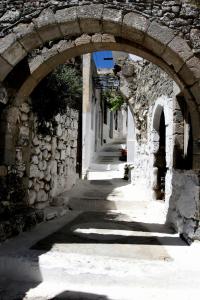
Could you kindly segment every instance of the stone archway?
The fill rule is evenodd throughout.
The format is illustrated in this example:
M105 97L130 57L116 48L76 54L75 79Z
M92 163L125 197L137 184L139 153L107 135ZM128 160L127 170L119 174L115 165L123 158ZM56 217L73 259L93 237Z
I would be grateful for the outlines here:
M152 115L152 129L151 133L152 151L151 149L152 157L152 177L151 186L153 190L153 199L165 200L168 201L168 196L169 192L166 193L166 189L169 191L171 183L171 175L173 164L173 109L173 99L164 96L157 99L156 103L155 103Z
M14 72L21 61L25 59L25 64L28 71L16 91L15 96L16 96L11 108L13 110L23 103L41 80L58 65L66 61L66 59L86 53L106 49L124 51L141 56L159 66L171 76L175 81L184 95L189 108L193 130L193 138L195 146L193 153L193 168L199 169L200 165L199 152L200 145L199 141L200 137L200 119L199 115L200 109L199 103L200 103L199 93L200 89L200 69L199 58L193 53L193 46L188 44L181 28L179 32L159 23L159 18L154 19L144 12L134 12L134 7L130 4L128 11L123 5L116 1L118 6L111 7L100 4L96 4L76 6L52 10L49 8L42 11L40 15L26 23L17 24L13 28L11 32L0 40L0 79L5 86L9 88L8 77ZM51 40L51 49L40 55L34 60L27 62L26 58L30 55L31 51L39 47L43 48ZM10 118L11 126L8 128L14 130L18 118ZM8 143L13 144L12 133L10 132ZM10 144L8 148L10 151Z
M33 19L31 23L25 24L22 23L12 28L12 32L0 40L1 55L0 63L1 65L0 78L2 82L15 66L34 49L50 41L62 40L64 38L68 39L73 36L78 37L83 34L81 39L77 38L70 44L64 40L60 49L53 48L53 52L41 58L32 69L30 68L30 76L20 97L21 98L31 84L32 88L57 65L62 62L68 57L102 49L122 50L139 55L153 62L165 70L176 82L185 94L190 111L194 130L194 141L198 141L199 137L199 130L195 130L199 125L199 84L200 74L199 59L194 55L193 50L183 38L170 28L159 24L159 18L153 22L149 16L145 16L141 13L132 12L130 3L129 11L125 10L123 6L119 7L111 8L101 4L96 4L77 6L61 9L56 9L55 13L49 8L43 11L37 18ZM195 152L194 166L198 169L198 156ZM107 34L112 35L114 39L106 38ZM100 32L103 36L99 36Z

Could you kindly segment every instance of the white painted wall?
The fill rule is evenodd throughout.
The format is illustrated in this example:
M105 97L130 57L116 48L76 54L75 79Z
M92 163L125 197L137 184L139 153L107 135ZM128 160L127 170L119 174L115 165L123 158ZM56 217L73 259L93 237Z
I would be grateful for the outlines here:
M83 179L87 177L87 172L90 164L91 154L92 156L91 145L91 140L93 136L91 126L91 119L92 97L92 80L91 74L92 70L91 59L91 54L85 54L87 55L83 55L83 92L82 113L82 177Z
M128 118L127 135L127 162L131 164L134 163L136 155L136 139L135 124L134 119L129 107L128 108Z

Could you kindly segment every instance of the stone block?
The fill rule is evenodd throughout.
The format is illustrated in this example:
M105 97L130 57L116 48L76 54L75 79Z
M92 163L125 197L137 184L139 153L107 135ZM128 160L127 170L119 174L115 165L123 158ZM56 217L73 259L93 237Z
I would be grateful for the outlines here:
M57 138L56 137L52 137L51 148L51 152L52 156L54 156L57 148Z
M94 33L101 32L102 30L102 25L101 23L103 11L103 5L101 4L98 4L94 5L89 5L79 6L77 9L77 15L79 20L81 31L84 33Z
M60 123L57 127L56 134L58 137L61 137L63 133L63 131L61 126Z
M30 168L30 176L29 174L30 178L37 178L39 175L39 170L37 166L38 165L31 165Z
M22 112L20 117L22 122L24 122L28 121L28 115L24 113L23 114Z
M24 24L22 23L15 27L14 27L13 31L16 35L17 38L20 43L26 50L28 52L35 48L38 48L43 43L40 37L35 29L35 27L33 23L28 24Z
M74 47L75 46L75 42L73 41L61 40L58 44L58 45L57 49L59 53L61 53L67 50L69 50L69 49Z
M160 56L164 51L167 44L174 38L174 34L173 30L170 29L155 22L152 22L149 27L145 36L144 42L144 46L151 50L156 54Z
M42 171L46 170L47 168L47 162L44 160L43 160L39 162L39 170Z
M39 202L46 202L48 200L48 196L46 192L43 190L39 190L39 193L38 191L36 201Z
M25 126L21 126L19 131L18 144L20 146L27 146L29 143L29 128Z
M14 66L21 60L25 57L27 53L20 43L17 41L16 36L14 33L12 33L1 39L0 42L0 54L10 65Z
M44 187L45 191L48 191L46 192L50 191L50 185L46 183Z
M179 74L183 81L188 85L193 85L195 82L200 81L200 61L197 57L193 57L186 61L186 62L183 66L179 72Z
M56 175L57 173L57 162L54 160L50 162L50 174L52 175Z
M20 111L26 114L28 114L30 111L30 105L28 103L24 102L25 103L22 103L20 107L19 106Z
M38 18L34 19L33 22L34 23L41 38L43 42L56 39L62 37L60 30L56 21L55 16L51 9L47 9L43 11Z
M146 32L149 25L149 23L148 19L141 15L134 13L131 12L131 13L126 14L123 19L122 28L122 37L136 42L137 43L142 43L144 39L144 33Z
M39 210L43 210L48 206L48 202L37 202L39 203L35 203L34 207Z
M75 45L78 46L84 44L90 43L91 41L91 37L89 35L85 34L83 34L83 35L76 39L75 41Z
M175 71L177 72L181 71L180 70L187 60L193 56L193 53L191 49L185 40L180 37L176 36L178 37L174 37L171 41L167 46L163 54L162 53L162 58L165 60L168 65L172 65Z
M14 107L11 107L7 110L6 115L7 122L12 124L16 124L17 122L18 120L19 122L20 117L20 113L18 108L13 106Z
M40 142L37 136L35 136L32 141L32 142L34 146L38 146Z
M92 36L92 42L95 43L101 43L102 41L102 34L98 33L93 35Z
M102 37L102 42L111 43L116 43L115 37L109 34L103 34Z
M34 155L33 155L31 159L32 163L37 165L39 163L38 156Z
M7 103L9 99L8 98L8 94L6 88L2 85L0 83L0 103L5 104L3 105L7 104Z
M72 8L61 9L63 10L58 10L55 15L55 18L58 24L63 35L64 36L70 36L70 35L74 36L81 33L81 32L77 16L77 11L76 7L70 7Z
M51 220L55 218L58 217L58 213L56 209L48 207L48 208L45 209L44 213L45 215L45 219L48 220L46 221Z
M103 11L102 24L103 28L103 32L106 33L112 34L115 36L121 36L122 26L122 12L121 10L106 8Z
M35 202L37 195L36 191L32 190L30 190L29 193L28 199L29 205L33 205Z
M0 72L0 81L3 81L7 75L12 69L13 67L6 61L1 56L0 59L0 67L1 65Z
M48 159L49 153L47 149L46 149L42 151L42 155L43 159Z
M61 157L60 155L61 160L65 160L66 156L66 150L61 150Z

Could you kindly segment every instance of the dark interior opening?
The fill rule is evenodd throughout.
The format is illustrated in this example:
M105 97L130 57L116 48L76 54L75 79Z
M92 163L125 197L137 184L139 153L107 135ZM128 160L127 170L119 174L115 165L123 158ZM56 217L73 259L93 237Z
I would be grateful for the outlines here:
M156 199L163 200L165 199L165 178L167 169L166 166L166 134L165 121L164 112L162 111L160 119L159 134L160 138L159 143L159 149L157 153L155 155L155 167L157 167L157 184L156 195Z

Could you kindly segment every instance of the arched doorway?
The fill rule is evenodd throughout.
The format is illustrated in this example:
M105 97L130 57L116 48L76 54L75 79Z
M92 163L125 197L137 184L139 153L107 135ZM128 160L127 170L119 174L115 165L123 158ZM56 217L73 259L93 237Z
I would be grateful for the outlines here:
M160 122L158 130L159 140L159 145L157 153L154 154L154 172L157 172L157 186L153 187L156 195L156 199L163 200L165 199L165 186L166 166L166 137L165 120L164 111L162 110L160 117Z

